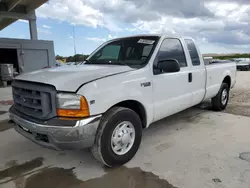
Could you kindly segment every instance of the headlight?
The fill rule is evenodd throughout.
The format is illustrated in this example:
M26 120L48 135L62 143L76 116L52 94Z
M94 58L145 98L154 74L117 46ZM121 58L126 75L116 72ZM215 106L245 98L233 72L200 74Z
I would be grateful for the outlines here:
M89 116L89 109L87 101L84 97L80 95L72 94L59 93L58 95L57 93L57 115L63 117L85 117Z

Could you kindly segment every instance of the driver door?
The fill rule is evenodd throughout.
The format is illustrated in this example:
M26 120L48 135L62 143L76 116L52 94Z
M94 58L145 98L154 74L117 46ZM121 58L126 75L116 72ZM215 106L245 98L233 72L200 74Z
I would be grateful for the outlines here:
M156 58L156 63L161 60L168 59L175 59L179 62L180 68L180 72L169 73L165 73L161 71L157 70L156 65L154 67L153 85L154 105L154 120L156 121L173 114L183 110L189 107L192 103L192 89L189 78L190 67L188 66L182 44L180 40L175 38L166 38L162 43Z

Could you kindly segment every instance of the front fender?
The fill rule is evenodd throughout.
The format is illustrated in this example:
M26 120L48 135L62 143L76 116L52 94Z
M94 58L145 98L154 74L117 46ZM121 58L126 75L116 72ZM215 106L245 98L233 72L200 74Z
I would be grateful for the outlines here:
M130 72L109 77L94 81L82 86L77 93L83 95L87 99L89 106L90 111L90 115L95 115L104 113L110 108L118 103L129 100L133 100L138 102L142 104L146 110L147 118L147 124L150 124L153 120L153 114L152 87L152 83L149 87L145 87L140 83L151 82L148 78L142 76L144 71L142 70L138 70L136 71Z
M222 83L224 79L228 76L229 76L231 80L232 78L231 74L232 74L230 70L225 70L227 71L223 72L223 74L221 78L221 83Z

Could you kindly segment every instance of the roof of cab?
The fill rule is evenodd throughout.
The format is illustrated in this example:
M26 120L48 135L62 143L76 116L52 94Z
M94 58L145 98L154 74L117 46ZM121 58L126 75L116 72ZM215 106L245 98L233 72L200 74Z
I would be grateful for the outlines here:
M172 35L168 34L169 35L163 34L141 34L137 35L134 35L121 37L115 38L112 40L119 39L127 38L136 37L151 37L149 36L156 37L163 37L176 38L191 39L193 38L189 37L188 37L176 35Z

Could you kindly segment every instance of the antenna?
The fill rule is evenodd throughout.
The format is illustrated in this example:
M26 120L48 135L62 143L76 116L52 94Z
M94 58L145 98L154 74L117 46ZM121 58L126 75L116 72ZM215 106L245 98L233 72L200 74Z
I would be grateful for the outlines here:
M75 60L75 64L76 62L76 49L75 36L75 25L73 23L73 34L74 46L74 50Z

